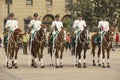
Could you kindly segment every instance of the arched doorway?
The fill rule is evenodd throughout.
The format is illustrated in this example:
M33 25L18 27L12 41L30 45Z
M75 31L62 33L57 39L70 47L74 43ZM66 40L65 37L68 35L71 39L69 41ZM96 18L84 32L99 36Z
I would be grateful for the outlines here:
M67 31L70 31L71 23L71 15L67 14L68 15L64 15L62 19L63 25L65 28L66 26Z
M52 23L53 20L54 22L54 16L52 14L48 14L44 16L42 22L42 24L44 24L48 27L47 30L48 31L50 31L50 27Z

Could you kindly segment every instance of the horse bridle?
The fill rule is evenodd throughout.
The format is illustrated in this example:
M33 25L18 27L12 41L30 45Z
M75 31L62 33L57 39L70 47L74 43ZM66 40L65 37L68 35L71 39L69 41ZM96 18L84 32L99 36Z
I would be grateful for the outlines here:
M59 38L62 39L61 41L56 38L56 44L58 47L62 46L63 41L64 43L64 33L62 33L61 31L59 32L57 37L61 37ZM57 42L60 44L62 44L60 45L57 45ZM61 36L60 34L61 32Z
M42 35L43 35L41 38L41 39L40 41L36 35L35 38L37 41L37 42L42 43L44 41L44 34L45 36L44 31L42 31ZM41 34L39 30L38 32L38 36L42 36L39 34Z
M108 30L109 39L108 37L109 41L106 39L106 37L103 38L108 45L107 47L103 46L106 48L108 48L112 43L111 37L112 39L113 37L114 32L111 31L113 30L109 31Z
M18 40L18 36L17 36L17 42L15 41L15 39L13 39L13 35L11 34L11 38L10 39L11 39L11 42L15 42L15 47L18 47L18 45L16 45L20 43L20 40ZM10 44L10 43L7 43ZM18 34L17 34L18 35ZM9 41L8 42L9 42ZM11 45L10 46L11 46Z
M87 35L87 30L84 30L80 33L80 36L79 36L79 41L81 44L85 44L86 41L87 41L87 37L88 35ZM82 32L83 32L83 35L82 35ZM82 36L84 35L85 37ZM83 39L83 41L81 39ZM84 32L83 31L84 31Z

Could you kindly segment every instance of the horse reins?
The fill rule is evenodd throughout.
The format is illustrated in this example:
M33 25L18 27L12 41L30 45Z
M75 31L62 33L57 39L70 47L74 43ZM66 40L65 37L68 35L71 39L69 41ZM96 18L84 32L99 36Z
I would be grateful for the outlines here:
M79 42L84 46L87 40L86 41L86 37L85 39L81 33L82 33L81 31L79 38ZM83 34L85 35L85 31ZM83 39L83 43L82 40L81 39Z
M62 46L64 40L62 41L61 41L56 38L56 46L61 47ZM57 45L57 42L60 44L62 44L60 45ZM60 36L60 39L62 39L62 36ZM58 34L59 34L59 33L58 32ZM61 42L62 42L62 43L61 43Z
M109 30L109 33L107 34L111 35L109 36L109 41L107 41L106 37L103 38L108 45L106 46L108 47L105 47L105 45L102 46L105 48L108 48L112 43L111 39L110 41L111 36L112 38L113 36L112 37Z
M44 40L44 36L43 38L42 36L40 41L38 38L39 35L40 37L41 36L39 31L38 30L39 34L38 35L37 37L36 35L35 37L36 41L41 44ZM44 35L43 32L42 34Z

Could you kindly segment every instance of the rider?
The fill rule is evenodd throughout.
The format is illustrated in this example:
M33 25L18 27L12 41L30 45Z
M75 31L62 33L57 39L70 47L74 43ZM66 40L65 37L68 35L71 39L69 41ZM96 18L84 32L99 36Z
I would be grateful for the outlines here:
M7 40L8 40L14 30L18 28L18 21L14 19L14 13L10 13L10 16L9 14L10 18L11 19L7 20L5 27L8 31L8 36Z
M101 18L101 22L100 20L98 24L98 28L100 31L100 35L97 36L97 43L100 44L102 39L103 39L103 37L109 29L109 23L106 19L105 16L102 16Z
M51 44L52 46L53 40L56 36L58 33L59 31L60 33L62 26L63 28L63 24L60 20L60 16L61 15L57 14L55 16L55 21L52 22L52 27L51 25L52 30L49 41L48 42L49 50L48 48L48 52L49 54L50 46Z
M75 34L73 40L74 46L76 41L76 37L78 37L78 36L84 29L87 25L86 24L85 20L81 19L83 18L81 14L80 15L79 13L77 17L79 18L75 20L73 24L73 27L75 31L74 33L77 35L75 37ZM89 48L89 47L88 46L88 48Z
M49 44L51 44L53 40L53 39L57 34L57 33L61 31L61 29L63 26L63 24L60 20L60 15L58 14L56 14L55 19L56 20L52 22L52 27L51 25L52 31L52 35L50 37Z
M74 21L73 27L75 31L75 33L79 34L77 33L80 32L81 32L85 29L83 28L87 26L85 21L82 19L82 15L78 14L78 19Z
M29 26L31 29L31 34L30 39L31 37L31 42L33 40L36 32L37 31L41 28L41 23L38 19L38 14L37 13L33 13L35 14L33 15L34 17L32 21L31 19Z

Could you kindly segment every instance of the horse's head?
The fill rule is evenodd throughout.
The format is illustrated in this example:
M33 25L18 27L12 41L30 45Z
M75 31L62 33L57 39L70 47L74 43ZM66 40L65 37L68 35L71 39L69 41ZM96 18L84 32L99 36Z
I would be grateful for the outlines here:
M109 40L112 41L113 41L113 37L115 32L115 28L117 27L110 27L110 28L106 34L105 36L108 37Z
M64 41L66 32L66 31L62 26L60 33L59 31L58 36L60 41Z
M15 29L15 31L13 33L14 37L16 42L21 42L22 41L22 37L24 33L22 31L20 28L19 28Z
M89 27L84 27L84 30L82 32L84 38L88 38L88 36L90 29Z
M45 33L44 28L40 28L40 31L39 29L38 33L41 39L45 38Z

